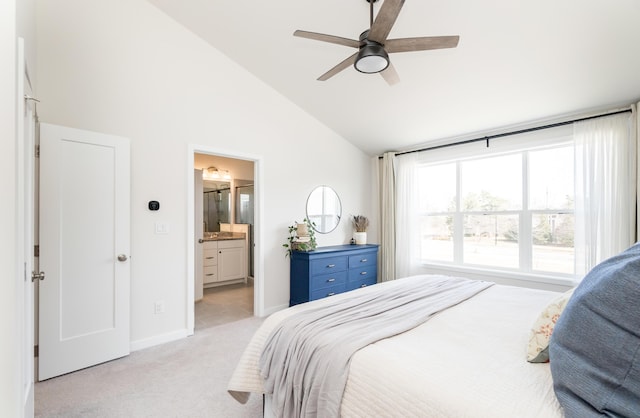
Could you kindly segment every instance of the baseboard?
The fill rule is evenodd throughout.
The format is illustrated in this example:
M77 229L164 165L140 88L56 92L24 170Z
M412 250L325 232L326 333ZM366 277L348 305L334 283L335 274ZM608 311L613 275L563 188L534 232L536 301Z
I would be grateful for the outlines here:
M220 282L215 282L204 284L203 287L205 289L216 287L220 287L229 285L233 284L246 283L246 278L241 278L243 279L236 279Z
M190 335L187 329L184 329L164 334L155 336L148 338L130 342L130 349L132 352L152 347L158 345L188 337Z

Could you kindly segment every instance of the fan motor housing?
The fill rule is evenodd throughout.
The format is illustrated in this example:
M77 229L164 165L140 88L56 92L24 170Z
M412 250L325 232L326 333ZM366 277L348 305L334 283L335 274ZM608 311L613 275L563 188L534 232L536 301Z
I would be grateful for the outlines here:
M368 39L368 35L370 31L371 30L367 29L360 34L359 39L362 44L361 46L363 46L365 42L369 42Z

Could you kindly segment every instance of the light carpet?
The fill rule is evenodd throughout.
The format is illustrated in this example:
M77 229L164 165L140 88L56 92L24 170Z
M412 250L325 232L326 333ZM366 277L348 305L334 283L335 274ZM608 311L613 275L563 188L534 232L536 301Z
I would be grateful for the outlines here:
M200 418L219 417L257 418L262 416L262 398L253 394L245 406L234 400L226 391L226 386L236 364L254 332L264 319L253 317L199 331L192 337L135 352L126 357L35 384L35 416L43 418L152 417Z

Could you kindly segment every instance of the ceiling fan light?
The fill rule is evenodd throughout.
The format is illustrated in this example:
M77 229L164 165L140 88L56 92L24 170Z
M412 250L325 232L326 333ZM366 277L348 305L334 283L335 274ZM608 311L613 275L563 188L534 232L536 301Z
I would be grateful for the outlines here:
M389 65L389 60L388 55L381 45L373 43L369 43L361 48L359 51L354 64L355 69L363 73L377 73L385 70Z

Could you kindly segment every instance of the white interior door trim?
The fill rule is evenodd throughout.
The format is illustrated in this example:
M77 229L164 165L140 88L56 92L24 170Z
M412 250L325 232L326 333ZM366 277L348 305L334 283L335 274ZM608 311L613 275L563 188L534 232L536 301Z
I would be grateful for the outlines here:
M34 286L31 279L31 273L33 268L34 218L34 181L35 113L31 102L26 98L32 94L26 63L25 44L23 37L17 39L17 84L18 99L17 116L17 187L16 203L17 207L17 250L16 265L17 278L21 281L18 285L19 293L17 299L20 303L21 361L21 417L32 417L34 413L34 354L33 350L34 342Z
M254 240L255 244L254 253L254 316L264 316L264 278L263 231L262 224L264 211L263 200L263 157L258 155L246 154L204 145L189 144L187 156L187 243L189 243L187 250L187 328L189 336L194 333L195 318L194 295L195 276L194 261L194 248L192 244L195 240L194 217L194 159L196 153L213 155L250 161L254 162L254 195L255 199L254 214Z

